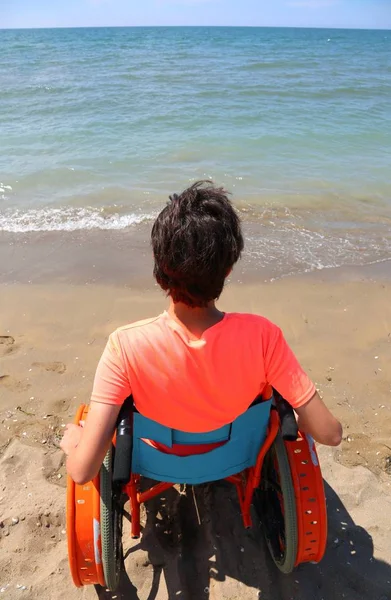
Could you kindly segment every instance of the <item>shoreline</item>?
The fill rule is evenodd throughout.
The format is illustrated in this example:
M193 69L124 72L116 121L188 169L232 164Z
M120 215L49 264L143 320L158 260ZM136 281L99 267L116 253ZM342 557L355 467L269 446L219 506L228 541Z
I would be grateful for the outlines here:
M125 231L111 230L106 231L96 230L61 233L57 232L47 232L24 234L0 233L0 253L3 259L3 267L0 272L0 285L25 283L32 284L101 284L127 286L149 290L155 286L152 277L153 263L150 242L150 224L143 224ZM391 256L384 254L371 256L368 250L351 260L347 257L327 256L328 248L318 249L319 255L311 256L311 250L303 245L303 257L299 245L289 257L290 246L283 250L284 244L282 240L271 242L264 238L256 226L244 222L245 248L241 259L235 267L231 279L234 284L247 284L293 278L312 278L330 281L366 277L391 281Z

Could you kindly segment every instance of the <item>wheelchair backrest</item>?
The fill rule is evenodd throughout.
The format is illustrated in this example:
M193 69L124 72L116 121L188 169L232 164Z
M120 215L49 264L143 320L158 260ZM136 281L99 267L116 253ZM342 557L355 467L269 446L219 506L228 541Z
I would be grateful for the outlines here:
M132 472L160 481L179 483L198 484L223 479L255 464L260 449L266 437L272 401L271 399L253 405L232 423L213 431L205 433L188 433L163 426L137 413L133 414L133 433ZM165 453L146 443L145 438L171 448L173 444L190 445L222 443L224 444L202 454L181 457Z

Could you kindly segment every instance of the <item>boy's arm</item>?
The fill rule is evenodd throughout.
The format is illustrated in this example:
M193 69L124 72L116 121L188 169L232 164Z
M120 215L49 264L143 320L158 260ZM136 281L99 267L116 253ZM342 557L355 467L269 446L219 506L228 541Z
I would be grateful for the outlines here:
M266 331L267 335L264 358L266 381L271 385L290 403L298 416L298 425L300 430L311 435L317 442L327 445L335 446L340 443L342 436L342 427L338 420L332 415L316 391L314 385L302 368L285 339L280 329L270 322Z
M336 446L340 444L342 439L342 425L331 413L322 400L317 391L308 402L301 406L294 409L298 416L298 426L301 432L310 434L318 443L330 446Z
M83 484L94 478L98 473L112 439L116 422L121 406L96 402L91 402L84 428L73 424L68 424L60 446L68 456L66 465L68 474L78 484Z
M110 445L119 412L125 398L131 395L130 382L124 367L118 335L115 331L110 337L98 365L95 377L91 403L84 428L74 424L67 425L61 447L68 456L67 463L67 472L77 484L83 484L95 477L98 473L106 453Z

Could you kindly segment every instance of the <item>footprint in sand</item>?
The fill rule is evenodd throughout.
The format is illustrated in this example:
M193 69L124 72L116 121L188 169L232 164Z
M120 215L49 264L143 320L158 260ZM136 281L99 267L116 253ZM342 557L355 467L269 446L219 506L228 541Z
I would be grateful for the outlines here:
M66 370L66 366L64 363L60 362L34 362L31 366L36 367L45 370L49 372L54 372L59 374L63 374Z
M62 531L65 526L65 515L62 513L53 513L49 511L39 512L37 516L32 516L28 518L26 522L28 527L33 534L34 539L36 539L38 530L37 528L42 528L41 533L52 538L58 538L60 539L64 537L64 532ZM21 527L24 527L25 518L13 517L9 517L0 521L0 539L3 537L7 537Z
M43 513L39 513L36 519L36 526L40 527L39 526L47 528L64 526L64 515L60 515L58 512L54 514L48 511Z
M12 391L19 392L23 392L30 388L30 384L24 382L16 379L14 377L7 375L0 375L0 386L3 386Z
M1 335L0 338L0 352L3 356L12 352L17 349L16 348L15 344L15 340L12 336L8 335Z
M49 511L37 513L38 515L29 517L27 520L27 525L29 532L27 547L29 551L36 552L37 540L39 537L43 537L55 544L64 539L65 531L65 513L53 513Z

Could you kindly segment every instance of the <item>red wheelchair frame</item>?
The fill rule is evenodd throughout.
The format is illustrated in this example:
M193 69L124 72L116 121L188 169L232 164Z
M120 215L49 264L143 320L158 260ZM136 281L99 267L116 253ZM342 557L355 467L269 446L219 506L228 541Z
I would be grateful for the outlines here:
M285 442L285 448L288 458L295 498L297 530L297 551L295 566L307 562L319 562L324 555L327 539L327 517L322 475L313 440L299 432L297 440L292 442ZM73 580L76 586L95 584L106 585L101 559L102 553L100 529L100 474L85 485L78 485L68 476L67 495L67 526L69 563ZM281 424L277 410L271 410L268 431L265 441L261 448L254 466L225 479L236 486L244 527L248 528L252 527L251 508L254 492L260 484L262 468L265 457L276 438ZM140 490L141 477L137 474L132 474L129 483L122 486L122 492L129 497L131 517L131 534L134 539L140 537L140 505L175 485L169 482L162 482L154 485L145 491ZM76 415L75 422L86 419L89 406L81 405ZM112 442L115 446L115 435Z

